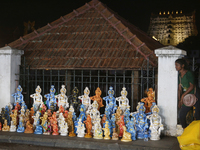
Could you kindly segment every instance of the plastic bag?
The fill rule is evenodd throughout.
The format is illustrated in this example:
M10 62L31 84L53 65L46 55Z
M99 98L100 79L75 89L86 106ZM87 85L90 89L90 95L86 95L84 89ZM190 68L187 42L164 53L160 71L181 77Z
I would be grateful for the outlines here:
M193 121L189 126L185 128L183 134L181 136L177 137L177 138L179 142L180 148L183 150L200 150L200 120L196 121Z

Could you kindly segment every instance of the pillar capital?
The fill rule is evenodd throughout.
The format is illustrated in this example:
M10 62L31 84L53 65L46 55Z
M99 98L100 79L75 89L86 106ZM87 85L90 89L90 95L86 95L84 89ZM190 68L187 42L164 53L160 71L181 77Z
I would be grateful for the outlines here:
M25 51L16 49L9 47L11 46L8 46L0 48L0 55L22 55L25 53L23 52Z
M177 48L173 46L166 46L168 47L158 48L160 49L155 49L155 51L154 51L157 57L179 57L177 58L182 57L188 54L187 53L187 52L183 50Z

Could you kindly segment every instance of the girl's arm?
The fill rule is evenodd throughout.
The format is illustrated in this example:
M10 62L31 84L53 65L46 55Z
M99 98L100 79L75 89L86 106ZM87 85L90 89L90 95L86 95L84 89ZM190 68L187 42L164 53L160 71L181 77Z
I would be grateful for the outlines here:
M178 101L180 101L181 100L182 88L180 83L178 86Z
M195 86L193 85L195 84L190 83L190 87L182 94L181 99L182 101L183 99L183 97L193 90Z

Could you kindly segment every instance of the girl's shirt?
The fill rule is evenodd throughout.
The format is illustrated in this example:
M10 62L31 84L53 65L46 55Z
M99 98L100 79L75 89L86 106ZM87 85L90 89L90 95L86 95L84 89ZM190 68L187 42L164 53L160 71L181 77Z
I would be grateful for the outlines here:
M191 71L187 71L183 77L181 79L181 75L179 72L179 78L178 83L181 84L182 89L182 93L183 93L190 87L190 83L194 85L194 76L192 72ZM194 88L192 91L187 94L194 94Z

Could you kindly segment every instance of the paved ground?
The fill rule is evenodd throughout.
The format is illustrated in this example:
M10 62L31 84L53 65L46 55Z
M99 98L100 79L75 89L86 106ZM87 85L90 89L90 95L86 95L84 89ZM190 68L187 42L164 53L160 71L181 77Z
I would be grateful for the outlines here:
M9 143L0 143L0 150L37 150L35 149L40 150L86 150L88 149L84 149L70 148L62 148L52 147L40 146L27 144L23 144Z
M51 136L45 135L38 135L32 134L5 132L0 132L0 150L8 150L12 149L29 150L35 149L44 150L60 150L64 149L69 150L76 150L80 149L85 150L87 149L92 150L102 150L100 149L107 150L155 150L180 150L178 142L176 137L161 137L161 140L157 141L153 141L149 140L150 141L145 142L142 140L138 140L130 142L121 142L120 140L116 141L110 140L98 140L91 138L92 139L73 137L69 137L67 136L65 137L57 135L58 136L49 135Z

